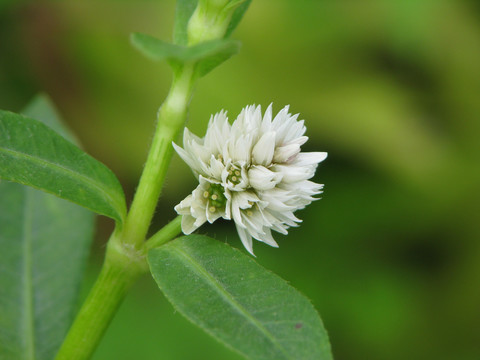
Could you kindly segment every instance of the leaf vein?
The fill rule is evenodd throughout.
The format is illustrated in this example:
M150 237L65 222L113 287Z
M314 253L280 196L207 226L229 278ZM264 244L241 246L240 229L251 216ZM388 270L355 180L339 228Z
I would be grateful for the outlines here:
M112 204L119 204L115 200L115 196L108 191L103 187L102 188L103 183L95 181L94 179L68 168L44 159L37 157L15 150L9 149L4 147L0 147L0 152L4 152L8 156L15 158L24 158L28 161L32 163L36 163L40 166L44 165L46 167L51 169L57 173L64 173L71 178L76 179L85 184L96 190L101 194L104 199L107 198L107 203ZM116 208L113 210L118 214L120 221L123 217ZM57 196L59 194L51 192Z
M34 318L33 287L32 250L32 217L31 219L32 203L31 198L28 191L24 191L25 206L23 215L24 219L23 226L23 257L24 261L23 265L24 287L24 299L23 303L25 308L25 316L24 320L26 339L26 344L25 355L26 359L34 360L35 354L35 331Z
M287 358L290 358L288 354L284 348L270 332L259 321L249 314L249 312L227 291L223 288L221 283L201 266L200 264L185 251L177 247L170 247L179 255L188 261L193 268L201 274L208 285L229 303L236 311L242 315L262 332L270 342L274 344Z

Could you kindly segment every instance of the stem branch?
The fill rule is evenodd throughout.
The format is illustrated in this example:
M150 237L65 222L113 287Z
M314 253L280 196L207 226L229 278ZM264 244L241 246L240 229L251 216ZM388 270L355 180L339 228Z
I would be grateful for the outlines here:
M182 216L178 216L161 229L154 235L150 239L146 241L145 246L146 251L162 245L172 240L182 231L181 226Z

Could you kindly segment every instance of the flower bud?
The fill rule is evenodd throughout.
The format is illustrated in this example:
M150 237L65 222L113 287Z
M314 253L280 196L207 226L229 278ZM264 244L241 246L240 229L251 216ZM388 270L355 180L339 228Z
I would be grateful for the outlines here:
M194 45L202 42L225 38L224 37L230 23L232 15L237 7L245 1L233 0L199 0L196 8L189 21L187 30L188 32L188 41L189 45Z

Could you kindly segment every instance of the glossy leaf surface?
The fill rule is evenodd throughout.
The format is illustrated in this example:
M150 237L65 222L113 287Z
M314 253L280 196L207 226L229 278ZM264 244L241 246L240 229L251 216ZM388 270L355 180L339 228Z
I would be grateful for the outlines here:
M84 152L42 123L29 117L5 111L0 111L0 178L6 180L28 185L71 201L83 206L95 212L112 218L121 223L125 215L126 209L123 191L120 184L114 174L104 165Z
M93 213L77 205L49 194L19 184L2 181L0 185L0 359L19 360L51 360L58 349L71 323L78 300L78 296L87 257L93 235L94 217ZM55 111L46 97L39 97L23 112L41 120L73 140L68 131L60 124Z
M182 237L151 251L148 256L151 271L159 287L177 310L194 323L229 347L251 359L270 359L274 360L287 359L297 360L308 359L332 359L328 337L318 314L311 304L309 300L279 277L258 265L252 258L229 246L213 239L198 235Z

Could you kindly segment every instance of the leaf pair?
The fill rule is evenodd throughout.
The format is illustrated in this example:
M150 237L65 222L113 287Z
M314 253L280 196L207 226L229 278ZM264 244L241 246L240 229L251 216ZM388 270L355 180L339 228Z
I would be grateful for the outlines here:
M195 63L195 69L196 75L200 77L205 75L219 65L238 52L240 47L240 42L232 40L226 40L222 39L203 43L190 47L167 43L148 35L138 33L134 33L131 37L132 44L147 57L153 60L166 60L170 65L174 71L180 68L184 63Z
M137 33L131 34L131 42L139 51L149 58L157 61L166 60L175 72L186 63L195 63L195 76L202 77L238 52L240 48L240 42L228 39L228 38L236 27L243 16L251 1L252 0L235 0L229 5L232 6L242 3L234 11L224 38L206 42L192 46L187 46L188 42L187 28L189 20L197 5L198 0L178 0L175 18L174 37L174 44L168 43L148 35Z

